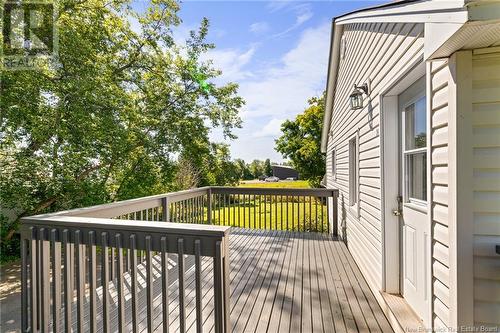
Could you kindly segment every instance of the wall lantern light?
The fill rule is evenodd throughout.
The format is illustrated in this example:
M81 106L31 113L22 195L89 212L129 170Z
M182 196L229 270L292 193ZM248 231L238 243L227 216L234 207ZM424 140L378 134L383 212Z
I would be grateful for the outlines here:
M355 83L353 92L351 93L349 97L351 109L354 110L362 109L363 107L363 94L364 94L368 95L369 93L368 84L366 83L358 87Z

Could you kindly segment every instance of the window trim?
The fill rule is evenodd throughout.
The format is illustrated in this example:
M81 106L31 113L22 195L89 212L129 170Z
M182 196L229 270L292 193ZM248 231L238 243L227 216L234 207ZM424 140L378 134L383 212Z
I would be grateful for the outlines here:
M359 216L359 158L359 131L357 131L355 135L349 139L348 144L349 176L349 205L358 218Z
M426 146L420 148L406 149L406 110L410 105L414 104L421 99L426 97L426 91L422 90L404 104L401 111L402 113L402 128L403 132L401 145L402 152L401 153L402 157L403 177L405 181L402 183L403 189L402 193L403 197L403 204L406 205L408 204L413 207L418 207L422 209L427 207L429 200L430 199L424 200L410 197L409 192L407 168L407 156L421 153L425 153L427 160L429 157L428 149L429 145L428 139L429 133L426 133ZM426 123L428 120L426 118Z
M333 147L332 151L331 160L332 165L331 167L332 177L335 181L336 179L337 172L336 157L336 147Z

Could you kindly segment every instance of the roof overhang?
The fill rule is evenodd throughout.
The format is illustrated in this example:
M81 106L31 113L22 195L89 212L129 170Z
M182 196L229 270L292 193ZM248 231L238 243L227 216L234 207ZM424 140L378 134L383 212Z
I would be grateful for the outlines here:
M454 23L465 23L468 19L468 11L463 0L438 1L428 0L408 0L404 1L397 1L389 3L385 5L373 7L343 15L335 19L336 24L367 23L380 23L387 22L396 23L400 22L411 23L441 22Z
M323 120L323 125L321 139L321 152L325 153L326 150L333 107L333 98L334 97L338 71L341 38L343 31L343 25L336 26L334 19L332 22L331 37L329 58L328 67L327 82L325 106L325 110Z

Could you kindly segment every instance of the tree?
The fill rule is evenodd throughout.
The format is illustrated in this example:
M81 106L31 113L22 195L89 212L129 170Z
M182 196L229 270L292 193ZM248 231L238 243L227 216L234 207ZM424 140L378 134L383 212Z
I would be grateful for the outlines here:
M299 173L301 177L308 180L311 186L318 187L325 172L325 156L321 152L321 137L324 108L324 101L325 95L318 98L312 98L308 101L309 106L303 113L298 115L293 121L289 120L285 121L281 126L282 136L276 140L276 150L291 161L293 165Z
M253 179L253 176L249 168L249 167L243 159L237 159L233 161L235 163L238 170L239 179L242 180L249 180Z
M273 173L271 165L270 159L266 159L264 165L264 174L267 176L271 176Z
M210 164L215 164L212 154L216 151L209 141L208 133L211 127L220 127L228 138L233 138L232 129L240 126L239 110L244 102L237 94L237 84L230 83L219 87L211 81L222 73L212 66L212 62L202 60L207 51L215 46L205 41L209 25L208 20L203 19L198 30L192 32L185 44L176 44L172 35L172 27L180 23L178 16L179 3L171 0L148 1L148 8L140 13L133 10L126 0L107 1L101 0L84 1L63 0L58 3L59 11L56 23L59 34L59 56L57 65L36 71L1 71L0 76L0 171L0 208L16 213L14 217L2 225L2 245L12 237L22 216L165 192L171 188L177 168L175 156L187 157L191 166L200 172L200 185L212 181L207 171ZM133 30L129 22L132 17L140 27Z
M237 164L230 160L230 153L228 144L218 143L212 143L210 146L210 153L204 156L201 168L203 177L198 186L217 185L236 185L240 179Z
M185 190L197 187L199 180L199 171L195 168L193 166L189 160L185 159L178 160L177 167L176 166L177 171L173 180L172 184L173 190L179 191L180 190Z
M255 179L264 174L264 164L262 161L255 159L250 163L249 168L253 178Z

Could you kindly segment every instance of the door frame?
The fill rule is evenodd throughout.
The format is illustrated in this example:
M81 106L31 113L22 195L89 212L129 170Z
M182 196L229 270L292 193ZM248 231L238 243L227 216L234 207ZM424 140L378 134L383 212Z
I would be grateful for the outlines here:
M399 118L398 95L427 73L426 69L427 65L424 61L422 56L407 64L401 69L400 74L392 78L381 90L380 97L381 159L381 165L382 171L381 175L382 227L382 248L383 252L382 263L382 291L392 294L401 294L401 274L400 255L401 251L400 228L400 222L399 217L393 215L392 211L398 208L397 196L399 195L400 183L399 177L394 177L395 174L399 174L400 167L399 162L400 158L399 139ZM427 206L428 238L425 255L428 259L425 275L425 292L426 310L422 317L425 327L431 327L432 313L432 274L431 245L432 225L430 221L430 213L431 201ZM426 76L427 142L429 143L431 115L430 111L429 78ZM430 201L430 176L431 172L430 165L430 144L427 144L427 196Z

